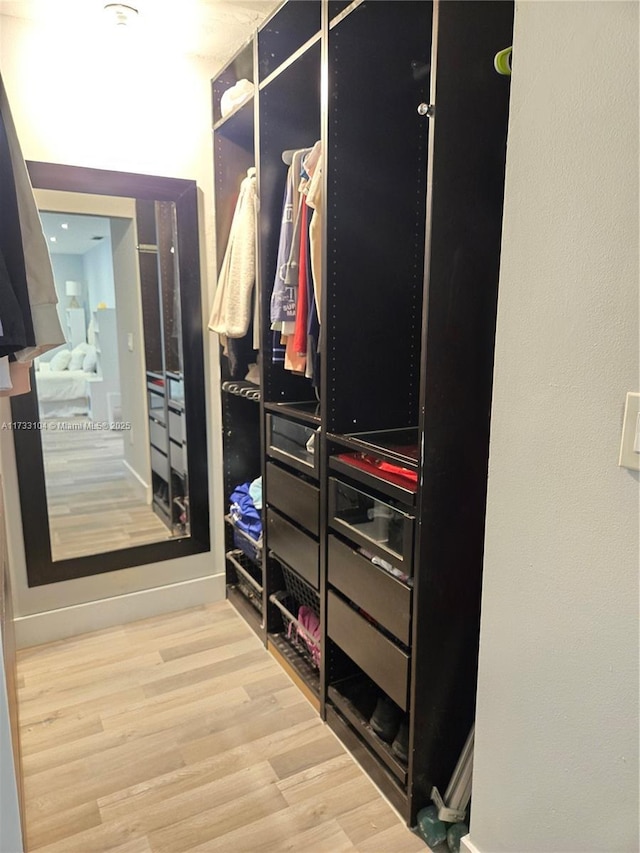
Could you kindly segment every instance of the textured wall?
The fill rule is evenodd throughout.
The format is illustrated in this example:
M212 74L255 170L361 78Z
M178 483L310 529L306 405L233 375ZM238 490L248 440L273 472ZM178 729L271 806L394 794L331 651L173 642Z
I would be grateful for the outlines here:
M0 65L25 159L194 179L201 189L200 206L202 297L204 326L215 285L210 94L210 78L216 69L215 61L161 49L150 42L118 46L91 33L53 25L45 19L32 21L0 15ZM223 572L221 485L217 474L221 466L211 463L212 554L206 554L35 588L27 586L11 432L0 433L0 466L4 472L16 617L21 617L189 581ZM217 376L217 348L208 332L202 332L209 365L208 376ZM209 424L218 422L219 394L210 393ZM210 457L213 461L219 453L219 430L210 429ZM72 613L65 620L65 633L74 633ZM9 419L7 401L0 409L0 420ZM78 630L88 630L86 618L78 622ZM133 606L126 618L135 618L138 613Z
M638 7L634 2L517 3L490 466L471 842L483 853L607 853L638 850L638 638L639 500L638 475L617 466L625 392L640 390L638 340Z

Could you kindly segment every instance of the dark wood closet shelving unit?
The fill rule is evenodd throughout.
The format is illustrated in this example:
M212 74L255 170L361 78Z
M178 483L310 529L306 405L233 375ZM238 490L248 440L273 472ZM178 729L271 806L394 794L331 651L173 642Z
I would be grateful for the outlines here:
M335 2L324 0L290 0L279 7L212 82L218 269L222 263L240 183L250 166L256 166L260 202L257 264L261 314L260 387L230 377L227 359L222 357L222 414L225 500L237 484L263 476L263 549L247 556L231 523L226 525L227 594L277 659L303 688L323 717L412 826L418 810L429 803L432 785L444 791L474 719L489 429L510 81L494 72L493 56L512 41L513 4L499 0ZM282 151L312 146L320 138L324 155L321 387L273 362L269 310L276 265L286 173ZM375 734L369 722L378 697L391 697L409 723L407 764ZM224 119L219 111L222 92L243 77L254 83L255 96ZM319 644L299 627L296 610L302 605L316 613L320 623Z

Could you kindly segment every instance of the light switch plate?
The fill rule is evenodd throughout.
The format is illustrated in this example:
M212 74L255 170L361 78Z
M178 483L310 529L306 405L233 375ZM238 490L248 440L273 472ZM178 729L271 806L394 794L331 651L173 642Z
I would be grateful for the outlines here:
M626 396L619 460L619 466L640 472L640 393L629 392Z

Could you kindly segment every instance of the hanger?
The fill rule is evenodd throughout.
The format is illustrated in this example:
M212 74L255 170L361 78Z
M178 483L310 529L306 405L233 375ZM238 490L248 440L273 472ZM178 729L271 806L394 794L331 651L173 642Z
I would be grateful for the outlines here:
M294 149L287 149L282 152L282 160L285 165L291 166L294 155L299 152L306 153L310 152L313 146L309 147Z

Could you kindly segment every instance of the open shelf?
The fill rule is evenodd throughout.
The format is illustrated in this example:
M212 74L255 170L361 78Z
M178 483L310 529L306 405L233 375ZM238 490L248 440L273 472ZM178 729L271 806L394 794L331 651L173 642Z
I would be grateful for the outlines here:
M354 729L358 735L394 775L402 786L406 786L407 780L407 767L393 752L390 745L380 738L374 731L369 723L370 713L363 713L362 702L355 698L349 698L353 693L355 687L360 687L364 682L356 677L328 687L328 697L345 719Z
M217 121L213 127L214 132L220 133L234 142L247 148L253 141L254 126L253 121L254 97L253 95L244 102L235 107L231 112Z
M395 777L371 750L363 739L359 736L359 732L350 725L334 705L328 704L326 710L326 718L328 724L356 760L408 823L409 819L409 804L407 794Z

